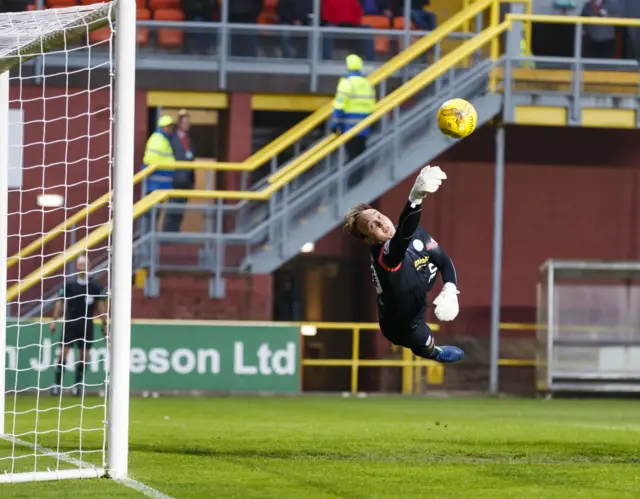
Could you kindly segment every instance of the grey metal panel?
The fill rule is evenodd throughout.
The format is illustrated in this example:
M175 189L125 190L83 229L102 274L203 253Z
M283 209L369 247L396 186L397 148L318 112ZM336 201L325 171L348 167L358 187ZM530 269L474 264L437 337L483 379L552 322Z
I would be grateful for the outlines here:
M582 108L624 109L638 109L638 104L637 99L626 94L622 95L596 95L584 94L580 101ZM519 93L512 93L512 105L533 105L559 107L569 107L572 101L570 96L566 95L561 95L551 92Z
M625 381L640 380L640 375L615 373L595 373L588 371L568 371L564 372L561 370L555 370L552 377L556 380L575 381L592 381L596 382L615 381Z
M586 382L582 383L576 382L555 382L549 387L549 391L558 392L604 392L615 393L640 392L640 383L606 383Z
M640 262L634 261L618 261L558 260L551 259L544 262L539 268L539 272L544 272L552 269L558 279L578 278L585 276L585 272L589 272L596 278L636 279L640 277Z

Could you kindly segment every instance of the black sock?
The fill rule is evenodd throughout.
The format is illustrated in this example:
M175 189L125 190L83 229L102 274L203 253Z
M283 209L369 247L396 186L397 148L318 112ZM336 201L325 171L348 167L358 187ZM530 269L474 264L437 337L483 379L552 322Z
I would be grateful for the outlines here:
M56 367L55 382L56 385L61 386L62 384L62 378L63 374L64 364L59 362Z
M423 346L415 347L411 348L412 351L416 356L428 359L436 358L439 352L435 348L435 343L433 338L434 337L430 335L427 339L426 344Z
M83 376L84 374L84 369L85 365L83 360L79 361L76 367L76 384L78 385L84 382Z

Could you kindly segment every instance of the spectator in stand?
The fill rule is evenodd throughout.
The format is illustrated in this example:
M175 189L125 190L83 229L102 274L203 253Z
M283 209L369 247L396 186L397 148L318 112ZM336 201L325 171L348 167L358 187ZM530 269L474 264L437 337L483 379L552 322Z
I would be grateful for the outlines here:
M277 7L277 14L279 18L279 24L297 26L310 26L313 13L313 0L279 0ZM292 45L300 46L301 50L297 56L301 58L307 58L307 47L308 41L306 35L300 36L296 34L292 37L289 31L282 32L282 49L283 57L288 58L292 57ZM294 41L298 41L301 43L294 43Z
M616 54L616 34L615 27L604 25L583 25L585 45L584 56L591 58L615 58ZM581 15L585 17L621 17L622 15L620 7L617 0L589 0L583 7Z
M334 133L338 134L345 133L371 114L375 110L376 100L375 88L362 73L363 61L359 56L352 54L346 57L347 76L340 79L333 104L334 109L330 129ZM370 134L370 128L368 127L361 131L346 144L347 162L351 162L366 150L367 139ZM349 187L358 183L362 177L364 166L360 165L349 177L347 183Z
M393 16L392 7L391 9L392 0L361 0L361 4L363 11L364 15L378 15L387 17L391 19Z
M259 16L263 8L263 0L231 0L229 3L229 9L228 20L231 23L248 24L257 24ZM257 53L258 38L256 30L244 31L234 28L231 32L231 55L250 57L256 57Z
M178 115L177 127L172 141L176 161L193 161L195 157L194 154L193 143L189 135L190 125L190 118L187 110L181 110ZM178 232L180 231L184 213L184 209L177 207L166 209L163 225L163 232ZM175 189L193 189L195 185L195 174L193 170L189 169L178 169L173 172L173 180L172 187ZM174 198L169 201L173 204L187 204L188 198Z
M143 159L143 168L152 165L160 165L175 162L173 146L173 136L175 124L171 116L166 115L161 117L157 123L158 127L154 133L150 136L147 142ZM171 189L173 185L173 170L168 170L156 169L146 180L146 192L142 193L145 195L160 189ZM147 212L143 218L143 231L146 232L151 229L151 213Z
M321 22L322 26L333 27L361 27L361 20L363 13L362 8L358 0L322 0L321 9ZM332 59L335 34L323 34L323 59ZM364 43L364 49L366 60L374 60L375 56L373 40L360 38L354 44L356 49ZM353 35L343 35L348 40L354 40Z
M156 130L148 139L143 159L143 169L150 165L159 165L176 162L172 144L175 124L172 116L164 115L158 121ZM173 171L158 169L147 178L147 187L146 194L159 189L171 189L173 180Z
M202 22L213 22L214 0L182 0L181 4L187 21ZM185 41L188 53L195 53L204 54L213 45L215 37L211 32L191 32L187 31L185 34Z
M428 10L430 0L411 0L411 7L410 18L419 30L431 31L435 29L437 25L437 20L436 15ZM404 2L402 0L402 4L399 6L397 14L399 16L404 16L404 8L403 6Z

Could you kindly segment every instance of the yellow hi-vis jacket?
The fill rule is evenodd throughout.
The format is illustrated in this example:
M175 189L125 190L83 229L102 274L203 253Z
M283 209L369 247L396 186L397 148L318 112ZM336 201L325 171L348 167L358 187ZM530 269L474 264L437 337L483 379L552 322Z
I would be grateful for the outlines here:
M148 139L143 160L144 166L156 164L157 165L165 164L174 162L175 158L171 142L171 137L158 128ZM147 178L147 192L151 192L159 189L171 189L173 185L173 170L162 170L158 169Z
M343 133L351 128L371 114L375 110L376 100L375 87L358 71L349 72L347 76L341 79L338 85L333 105L333 114L331 128ZM368 136L370 133L370 128L368 127L358 133L358 136Z

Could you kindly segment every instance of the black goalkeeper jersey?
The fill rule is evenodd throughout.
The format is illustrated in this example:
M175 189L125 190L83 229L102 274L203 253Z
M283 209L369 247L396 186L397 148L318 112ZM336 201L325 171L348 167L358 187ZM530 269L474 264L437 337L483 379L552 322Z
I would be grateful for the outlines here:
M457 285L457 276L452 262L434 239L424 230L418 227L421 211L421 204L413 207L409 201L403 211L394 237L385 243L371 246L371 266L373 279L376 289L380 324L392 322L396 325L409 324L417 320L423 320L426 312L427 304L427 294L434 286L437 274L441 273L444 282L450 282Z
M68 280L61 288L59 292L60 297L64 299L65 309L65 321L73 321L81 319L85 319L90 320L95 318L94 310L97 303L100 299L106 298L102 289L96 282L90 279L86 281L82 281L77 279Z

